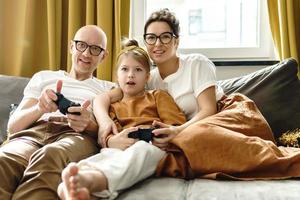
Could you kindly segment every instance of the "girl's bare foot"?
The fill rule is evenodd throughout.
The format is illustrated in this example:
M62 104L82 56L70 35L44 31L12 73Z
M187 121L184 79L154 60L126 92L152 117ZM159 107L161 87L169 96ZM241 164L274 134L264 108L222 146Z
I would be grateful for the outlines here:
M71 163L63 170L62 174L62 178L63 182L59 184L58 190L58 194L62 200L89 200L90 198L90 193L97 192L107 189L107 180L103 173L100 171L93 169L83 170L79 171L78 167L75 163Z
M77 180L76 176L78 176L78 172L79 172L78 166L74 163L70 163L63 171L62 174L62 178L63 182L58 186L58 194L62 200L86 200L90 199L89 196L89 190L88 192L87 188L77 188Z

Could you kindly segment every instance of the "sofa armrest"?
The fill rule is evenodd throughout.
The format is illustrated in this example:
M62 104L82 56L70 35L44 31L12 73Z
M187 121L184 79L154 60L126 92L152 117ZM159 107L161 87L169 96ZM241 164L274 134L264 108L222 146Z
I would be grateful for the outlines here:
M29 80L29 78L20 77L12 76L0 75L0 88L1 86L0 93L0 97L1 95L0 102L0 144L2 143L6 136L7 123L8 121L10 109L10 105L12 104L19 103L21 100L23 96L23 91Z
M256 104L268 122L273 131L274 135L277 140L281 135L281 134L287 131L293 130L300 127L300 82L297 76L298 70L298 65L295 59L289 58L277 64L270 66L247 75L231 79L223 80L219 81L219 83L224 90L226 94L230 94L234 92L239 92L254 100Z

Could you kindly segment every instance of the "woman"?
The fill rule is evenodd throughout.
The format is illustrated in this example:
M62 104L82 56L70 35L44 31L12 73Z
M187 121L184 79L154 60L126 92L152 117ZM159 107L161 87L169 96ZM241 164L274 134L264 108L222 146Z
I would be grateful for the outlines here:
M158 147L165 148L172 144L172 151L167 149L167 154L160 162L155 174L161 176L168 176L186 178L208 177L215 178L219 176L233 177L241 179L287 178L300 176L300 153L299 149L276 147L271 129L253 101L240 94L236 94L226 97L222 93L216 84L215 69L213 65L207 58L198 54L184 56L176 54L179 41L179 23L175 16L167 8L151 14L144 27L144 39L148 53L151 58L157 66L151 73L151 77L148 83L150 88L167 90L186 115L188 121L183 125L172 127L162 123L156 124L164 128L152 131L156 136L165 135L154 143ZM110 101L114 101L116 97L121 95L116 91L106 96L98 96L94 103L94 110L101 129L99 133L103 140L109 131L116 132L115 127L105 113Z

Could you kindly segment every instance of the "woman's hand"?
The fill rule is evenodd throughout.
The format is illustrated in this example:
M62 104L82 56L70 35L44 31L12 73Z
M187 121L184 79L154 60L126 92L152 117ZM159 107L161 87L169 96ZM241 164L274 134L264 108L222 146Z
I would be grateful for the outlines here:
M118 132L117 128L115 124L108 114L110 105L115 102L121 99L122 99L122 94L123 96L121 89L117 88L116 89L103 93L100 94L96 96L93 102L93 111L98 124L99 124L98 137L98 142L100 146L105 147L106 147L106 139L107 137L110 133L117 134Z
M133 131L137 131L139 129L136 127L132 127L125 129L119 133L110 137L108 140L107 144L109 148L117 148L123 150L124 150L135 143L135 142L139 140L136 139L128 138L128 134Z
M177 136L180 131L179 131L178 127L173 126L162 123L163 122L154 121L152 125L154 126L158 126L161 127L152 131L152 132L154 135L153 139L152 144L162 149L162 150L166 150L170 140L171 140L176 136Z
M106 144L106 139L109 134L112 133L116 135L119 134L117 128L117 127L114 122L110 117L103 117L99 126L98 135L98 144L102 146L103 147L107 147Z

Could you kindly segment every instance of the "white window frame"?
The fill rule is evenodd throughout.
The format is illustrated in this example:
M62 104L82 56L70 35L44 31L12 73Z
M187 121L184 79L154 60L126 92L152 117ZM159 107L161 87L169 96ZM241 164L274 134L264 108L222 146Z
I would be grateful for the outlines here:
M260 0L259 8L260 12L259 14L260 22L258 30L260 30L259 47L255 47L247 48L249 47L233 48L207 48L179 49L179 53L201 53L213 60L272 60L276 60L276 56L274 52L274 47L271 34L270 28L268 23L267 4L266 0ZM131 0L131 18L130 37L137 39L142 47L143 43L143 30L146 19L146 5L145 0Z

